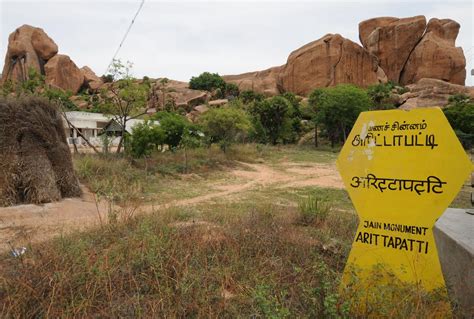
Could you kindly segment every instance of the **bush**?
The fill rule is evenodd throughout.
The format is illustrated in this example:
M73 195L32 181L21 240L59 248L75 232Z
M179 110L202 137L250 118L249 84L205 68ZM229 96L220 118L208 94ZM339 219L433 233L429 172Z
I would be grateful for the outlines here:
M300 224L307 226L311 225L316 226L325 221L327 218L331 210L331 205L325 200L320 198L315 195L309 195L308 197L303 199L298 203L299 213L300 215L298 220Z
M344 142L359 114L363 111L369 110L371 103L370 99L365 90L352 85L342 84L330 88L318 89L312 92L310 96L310 103L314 103L316 111L316 122L323 124L325 130L331 142L332 147L339 142Z
M249 90L248 90L240 93L240 98L244 104L248 104L254 102L260 102L264 100L265 98L265 96L263 94L257 93L253 91Z
M149 155L152 151L156 149L160 146L164 144L165 140L165 133L161 126L151 123L153 122L146 121L137 125L133 128L131 136L129 140L129 150L133 157L141 157Z
M159 112L152 116L152 119L156 119L160 122L160 126L164 133L165 134L164 143L168 145L172 149L176 148L180 144L184 131L190 124L187 119L183 116L175 113L163 111L164 112Z
M228 146L235 142L244 138L247 134L251 127L250 122L245 112L239 109L233 108L220 108L216 109L212 109L205 113L199 120L208 139L209 143L219 143L223 151L225 152Z
M291 125L289 115L292 108L291 104L283 96L277 96L254 104L250 111L255 117L257 122L256 129L260 128L265 138L262 138L270 141L273 145L277 144L278 140L283 137L285 130Z
M205 72L196 77L192 77L189 83L189 89L199 90L212 91L218 89L225 92L226 83L219 74L215 73Z
M238 97L240 93L239 87L235 84L231 83L226 83L225 88L225 96L223 97Z
M474 102L471 102L468 96L461 94L457 94L449 98L449 104L443 111L452 127L455 131L463 146L467 149L471 148L474 144Z

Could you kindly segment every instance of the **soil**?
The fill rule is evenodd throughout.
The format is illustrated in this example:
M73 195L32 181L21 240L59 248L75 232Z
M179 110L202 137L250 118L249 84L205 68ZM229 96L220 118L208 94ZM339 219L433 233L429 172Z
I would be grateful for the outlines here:
M105 201L97 202L95 196L82 185L84 195L80 198L69 198L58 202L41 205L22 205L10 207L0 207L0 252L23 246L30 242L39 242L71 231L80 230L99 225L106 220L107 213L110 208ZM343 188L343 184L334 164L324 164L284 162L279 164L277 169L266 164L256 164L240 163L240 168L229 170L229 175L237 178L243 182L219 185L214 192L187 199L176 200L163 205L145 205L138 208L142 212L149 212L157 209L178 206L194 205L215 199L231 196L237 196L241 193L254 189L271 186L281 188L288 188L313 186L339 188Z

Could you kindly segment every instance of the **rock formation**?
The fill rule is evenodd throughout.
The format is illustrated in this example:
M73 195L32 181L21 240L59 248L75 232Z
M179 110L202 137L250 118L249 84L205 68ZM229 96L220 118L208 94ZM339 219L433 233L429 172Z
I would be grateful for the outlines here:
M45 83L51 86L75 93L73 94L77 93L82 86L84 82L84 76L80 69L76 65L67 55L57 54L52 58L48 61L44 67L45 73Z
M84 83L91 91L96 92L101 88L103 84L104 84L102 79L97 76L88 66L85 66L80 69L82 74L84 78Z
M228 75L223 77L226 82L233 83L237 85L241 91L251 90L265 95L266 96L272 96L280 94L280 88L281 86L279 77L281 71L284 66L280 66L278 67L273 67L262 71L250 72L238 75Z
M205 91L196 90L190 89L187 82L184 82L172 80L162 81L162 79L157 79L151 89L149 101L149 108L162 109L166 104L170 102L178 108L184 108L187 112L191 111L193 107L207 102L210 98L210 93Z
M282 87L284 91L290 91L296 94L302 95L306 95L316 88L321 87L333 86L342 83L351 83L356 85L365 87L372 84L376 84L385 77L383 72L379 69L376 58L359 45L337 34L328 34L320 39L310 43L292 52L281 74Z
M443 107L447 105L449 97L456 94L465 94L474 100L474 87L467 87L460 85L451 83L437 79L424 78L419 80L417 83L408 85L406 89L410 90L400 96L400 109L411 109L415 108L436 106Z
M46 84L65 90L69 90L75 95L83 85L94 91L98 90L103 83L101 79L97 77L90 68L84 67L81 72L68 56L58 54L58 47L54 41L40 28L27 25L23 25L10 34L5 61L0 83L10 79L15 82L28 80L30 69L44 76Z
M454 46L460 25L456 22L448 19L431 19L427 25L425 16L416 16L408 18L382 17L367 20L359 23L359 37L363 47L337 34L329 34L318 40L311 42L291 53L285 65L258 72L250 72L239 75L225 76L226 80L237 84L241 90L253 89L254 91L272 96L287 90L297 94L306 95L315 88L331 86L341 83L351 83L362 87L389 80L404 85L412 84L423 78L433 78L456 84L465 85L465 60L462 49Z
M384 70L388 80L398 83L400 82L400 75L411 53L422 37L426 27L426 19L423 15L414 17L401 19L384 17L380 18L376 18L364 21L359 24L359 34L360 40L364 47L372 54L378 57L380 67Z
M42 75L45 62L58 52L58 48L54 41L40 28L36 28L28 25L23 25L10 34L8 41L7 53L5 58L5 62L2 74L2 82L8 79L15 81L23 81L27 79L29 70L32 69Z
M401 75L400 83L404 85L414 83L423 78L433 78L461 85L465 84L466 73L465 69L466 63L462 48L455 46L455 41L461 26L455 21L448 19L441 20L433 18L428 23L425 34L419 43L412 52Z
M2 130L0 137L0 206L7 206L25 203L33 203L37 204L60 200L61 198L79 196L81 192L78 181L74 173L71 154L67 143L61 115L47 100L35 97L16 99L0 99L0 126Z

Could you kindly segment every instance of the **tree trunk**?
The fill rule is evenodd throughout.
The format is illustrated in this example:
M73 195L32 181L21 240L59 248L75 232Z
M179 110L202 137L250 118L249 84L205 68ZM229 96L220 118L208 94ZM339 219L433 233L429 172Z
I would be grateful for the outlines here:
M187 174L188 170L188 164L187 149L188 148L184 147L184 151L185 165L184 173Z
M119 145L118 145L116 153L119 154L121 151L123 145L126 129L125 130L126 124L126 119L124 119L123 122L122 128L120 142L119 140Z
M317 149L318 145L319 147L318 142L318 130L317 132L318 128L316 123L315 125L314 134L314 145Z

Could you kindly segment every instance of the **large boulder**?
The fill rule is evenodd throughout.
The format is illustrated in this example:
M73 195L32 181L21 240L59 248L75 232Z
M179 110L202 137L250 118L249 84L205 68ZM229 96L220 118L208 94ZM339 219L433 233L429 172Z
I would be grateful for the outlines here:
M149 98L149 108L162 109L169 101L179 108L183 108L188 112L192 110L194 106L206 103L210 98L210 93L205 91L189 89L189 83L180 81L170 80L163 81L163 79L157 79L154 85L152 86Z
M437 79L423 78L416 83L407 86L408 92L401 95L400 100L401 104L400 109L410 109L424 107L435 107L433 106L443 107L447 105L449 97L456 94L463 94L468 96L474 100L474 87L467 87L460 85L451 83Z
M102 79L95 74L94 71L87 66L85 66L80 69L84 77L84 83L91 91L95 92L99 90L103 85L104 84Z
M23 25L10 34L8 41L7 53L6 53L4 66L2 74L2 82L8 79L15 81L23 81L27 79L29 70L32 69L39 74L43 74L43 67L46 62L58 52L58 47L50 37L40 28L33 27L29 25Z
M371 54L361 46L345 38L338 34L328 34L320 39L307 44L291 53L281 74L282 87L284 91L290 91L296 94L303 95L308 95L314 88L333 86L342 83L351 83L360 86L365 87L369 85L378 83L386 79L384 72L379 68L377 58Z
M276 67L273 67L262 71L250 72L237 75L227 75L222 78L227 82L236 84L239 88L240 91L244 91L251 90L266 96L274 96L280 94L280 88L281 86L279 76L280 78L280 73L284 66L280 66Z
M423 15L401 19L388 17L376 18L364 21L359 24L359 37L363 45L368 51L379 59L379 64L386 74L388 79L396 83L400 83L400 75L411 53L424 34L426 26L426 19Z
M80 69L76 65L67 55L57 54L52 58L48 61L44 67L45 73L45 81L48 85L64 90L71 91L74 95L79 91L82 86L84 82L84 76Z
M404 85L414 83L423 78L431 78L438 79L452 83L462 85L465 83L466 73L465 67L466 63L462 48L455 46L455 41L459 31L460 27L459 23L449 19L438 19L434 18L429 21L425 34L421 40L410 55L405 67L401 74L400 83Z

